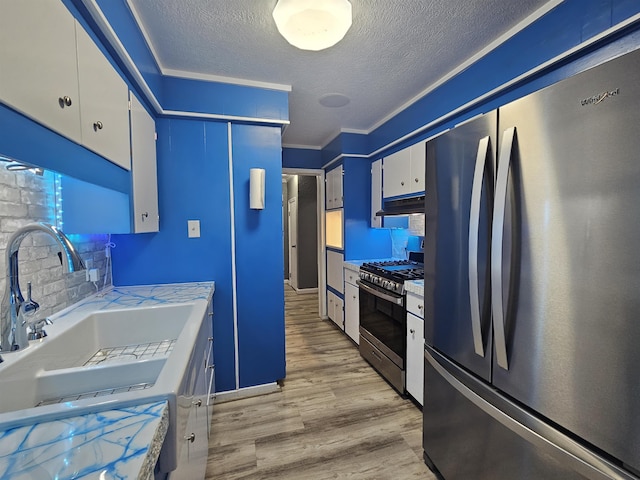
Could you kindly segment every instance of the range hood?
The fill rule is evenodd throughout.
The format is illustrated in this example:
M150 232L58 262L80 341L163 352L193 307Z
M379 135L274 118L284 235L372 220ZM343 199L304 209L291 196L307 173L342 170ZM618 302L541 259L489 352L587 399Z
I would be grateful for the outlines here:
M381 211L376 212L376 216L385 216L402 215L418 213L424 213L425 209L425 194L418 196L393 200L383 200L383 207Z

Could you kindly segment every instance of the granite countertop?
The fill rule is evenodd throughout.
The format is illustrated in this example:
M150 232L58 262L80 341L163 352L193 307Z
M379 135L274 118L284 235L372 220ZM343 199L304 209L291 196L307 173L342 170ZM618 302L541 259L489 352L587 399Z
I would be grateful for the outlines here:
M423 296L424 292L424 280L411 280L404 283L406 291L419 296Z
M80 415L46 420L22 426L17 426L0 432L0 478L4 480L50 479L63 480L80 479L113 480L128 479L151 480L156 462L168 428L168 404L165 400ZM214 282L191 283L122 287L115 287L85 299L51 317L57 322L67 317L74 318L94 311L187 302L200 299L209 301L215 289ZM20 351L6 358L19 361Z
M0 476L3 480L52 479L60 480L83 479L109 480L128 479L151 480L156 462L168 428L168 402L163 401L56 420L11 429L0 433Z

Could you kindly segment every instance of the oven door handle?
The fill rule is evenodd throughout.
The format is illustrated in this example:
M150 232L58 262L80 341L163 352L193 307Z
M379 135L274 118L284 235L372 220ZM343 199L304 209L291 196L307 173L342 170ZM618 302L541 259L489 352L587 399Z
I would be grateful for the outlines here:
M359 287L368 293L387 301L391 302L398 305L404 305L404 300L402 296L398 297L383 293L363 283L359 280L357 280L356 283Z

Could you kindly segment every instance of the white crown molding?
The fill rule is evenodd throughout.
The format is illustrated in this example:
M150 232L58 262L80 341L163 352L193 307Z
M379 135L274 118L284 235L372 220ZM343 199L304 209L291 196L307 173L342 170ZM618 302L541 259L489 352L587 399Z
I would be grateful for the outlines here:
M146 44L148 48L151 53L156 66L162 74L163 68L159 60L159 57L155 48L146 29L145 29L137 10L130 0L126 0L126 3L133 16L138 28L142 34Z
M460 73L498 47L532 24L546 14L551 10L565 1L563 0L551 0L528 16L495 40L452 70L399 107L394 110L378 121L366 130L366 134L369 134L400 113Z
M298 145L296 144L288 144L282 143L282 148L302 149L305 150L320 150L323 148L320 146Z
M237 85L266 89L289 92L292 90L292 86L290 85L243 79L210 74L205 74L172 69L162 68L162 75L184 79L210 81L214 82Z
M162 114L166 116L178 117L201 118L220 120L223 120L229 122L246 122L267 124L274 125L287 125L291 122L289 120L271 119L267 118L251 117L220 114L211 114L205 113L184 111L168 110L162 110Z

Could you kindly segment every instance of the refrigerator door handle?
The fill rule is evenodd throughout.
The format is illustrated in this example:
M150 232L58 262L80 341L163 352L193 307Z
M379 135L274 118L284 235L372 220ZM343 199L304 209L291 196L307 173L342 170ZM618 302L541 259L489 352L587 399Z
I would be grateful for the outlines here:
M516 127L511 127L504 131L499 153L496 185L496 189L492 227L491 256L491 278L492 290L491 299L493 319L493 328L497 365L508 371L508 360L505 327L505 317L503 303L503 266L502 262L504 229L507 196L508 176L511 160L513 143L516 132Z
M478 253L480 214L482 191L484 180L484 173L486 169L486 164L490 143L490 137L487 136L480 139L477 152L472 186L468 246L469 250L468 255L468 262L471 322L475 353L481 357L485 357L485 350L483 338L479 297L478 264Z

